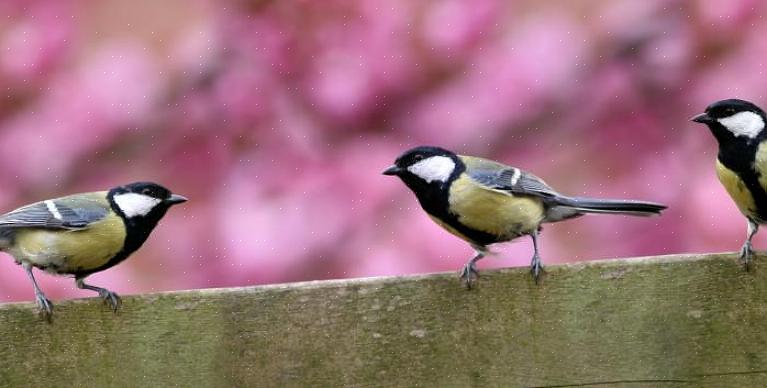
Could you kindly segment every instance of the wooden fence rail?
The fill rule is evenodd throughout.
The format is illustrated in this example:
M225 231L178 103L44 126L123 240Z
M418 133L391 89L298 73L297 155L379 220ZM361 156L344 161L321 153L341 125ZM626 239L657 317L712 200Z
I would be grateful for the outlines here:
M440 387L462 386L551 387L628 386L632 387L767 386L767 265L758 257L753 272L745 273L733 254L711 254L613 260L549 267L541 285L535 286L526 269L484 270L478 288L468 291L461 287L454 273L406 277L326 281L230 289L198 290L124 297L123 310L115 316L95 298L58 303L52 324L41 320L33 303L14 303L0 306L0 386L201 386L308 387L337 386L366 387L411 386Z

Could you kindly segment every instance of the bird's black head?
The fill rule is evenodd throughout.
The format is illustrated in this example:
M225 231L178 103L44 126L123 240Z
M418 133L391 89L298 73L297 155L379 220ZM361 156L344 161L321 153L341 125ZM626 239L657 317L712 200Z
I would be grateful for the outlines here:
M707 107L704 113L692 117L691 121L704 124L708 126L721 145L724 145L736 141L751 142L756 139L760 139L765 135L764 130L766 119L764 111L754 104L748 101L737 99L727 99L713 103Z
M107 198L113 211L122 218L126 229L126 235L123 247L106 265L99 269L100 270L113 266L126 258L143 244L157 224L171 206L188 201L185 197L172 193L164 187L158 184L150 182L137 182L115 187L108 192Z
M108 194L108 199L114 211L118 213L126 222L151 225L149 229L153 228L171 206L181 203L186 202L187 198L173 193L164 187L158 184L150 182L136 182L125 185L116 187L110 190Z
M412 190L417 194L422 194L426 191L440 190L466 168L455 153L438 147L428 146L419 146L406 151L396 159L395 164L386 169L382 174L397 176Z

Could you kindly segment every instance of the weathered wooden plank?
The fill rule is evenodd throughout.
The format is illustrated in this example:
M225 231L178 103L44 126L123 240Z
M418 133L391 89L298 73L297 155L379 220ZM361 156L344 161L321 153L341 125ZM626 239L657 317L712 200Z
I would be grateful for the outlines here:
M134 386L138 384L192 386L515 386L542 387L599 386L657 387L662 386L767 386L767 271L758 258L753 272L745 273L733 255L706 255L688 255L606 261L550 267L541 285L535 286L525 268L483 272L477 289L465 291L452 273L409 277L330 281L232 289L203 290L125 297L122 313L114 315L96 299L58 302L53 323L41 322L32 303L0 305L0 385L30 386Z

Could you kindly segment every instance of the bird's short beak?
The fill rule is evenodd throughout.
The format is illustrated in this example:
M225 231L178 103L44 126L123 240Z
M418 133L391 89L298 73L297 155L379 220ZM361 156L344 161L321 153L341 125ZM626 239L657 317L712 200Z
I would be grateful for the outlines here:
M177 194L172 194L170 197L165 200L165 202L171 205L179 204L188 201L188 198L185 197Z
M690 122L691 121L699 123L707 123L712 122L712 120L710 116L706 113L702 113L697 115L690 118Z
M383 175L399 175L402 170L401 169L401 168L395 165L393 165L389 167L382 172Z

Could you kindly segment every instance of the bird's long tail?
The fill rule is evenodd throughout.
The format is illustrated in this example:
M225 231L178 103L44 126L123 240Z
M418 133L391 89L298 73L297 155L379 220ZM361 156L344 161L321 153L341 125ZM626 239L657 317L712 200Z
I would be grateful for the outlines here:
M630 200L603 199L576 197L556 197L556 204L549 209L546 217L546 221L553 222L575 217L588 213L607 214L619 214L635 216L650 216L659 214L668 207L661 204L650 202Z

